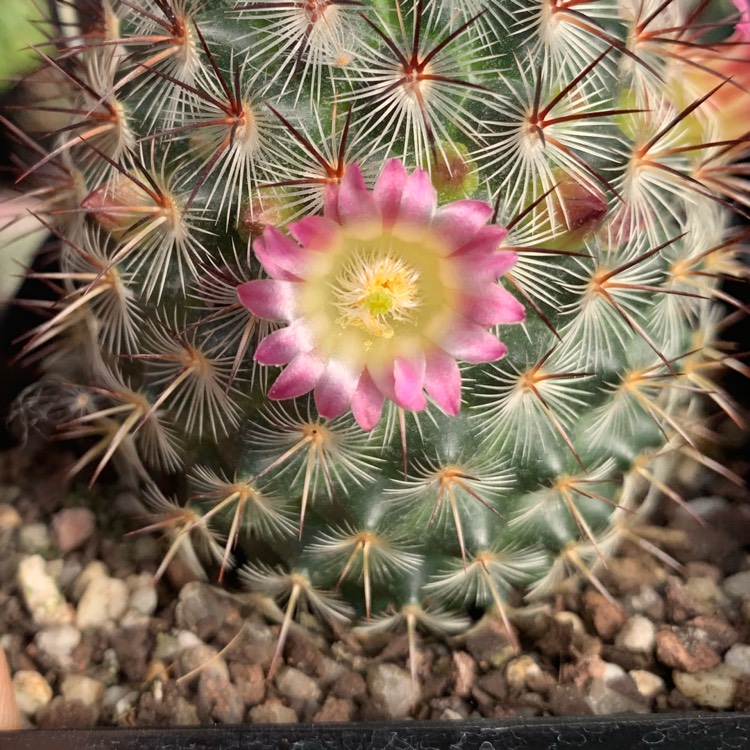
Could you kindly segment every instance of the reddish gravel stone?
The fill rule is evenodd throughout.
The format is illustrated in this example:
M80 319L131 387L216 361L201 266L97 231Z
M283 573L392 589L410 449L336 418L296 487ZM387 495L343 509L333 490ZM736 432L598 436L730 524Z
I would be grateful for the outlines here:
M704 631L694 628L681 628L664 626L656 635L656 654L659 661L670 667L691 673L716 666L721 660L720 656L710 644Z

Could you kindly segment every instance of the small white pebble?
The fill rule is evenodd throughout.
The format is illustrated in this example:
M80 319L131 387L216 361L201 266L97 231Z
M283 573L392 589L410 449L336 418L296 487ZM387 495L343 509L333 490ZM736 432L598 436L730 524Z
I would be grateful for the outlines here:
M64 669L69 668L72 662L71 654L80 642L82 637L80 631L72 625L62 625L49 627L38 632L35 637L34 641L40 652L54 665Z
M634 681L640 694L649 699L653 698L665 690L665 681L659 676L646 670L632 670L628 673Z
M76 612L76 623L80 629L101 627L107 623L119 621L127 609L129 600L129 594L126 583L118 579L106 577L96 577L89 582L78 604Z
M727 666L732 667L744 674L750 674L750 645L743 643L736 643L727 651L724 657L724 661Z
M53 691L46 679L39 672L31 670L19 670L13 676L12 680L18 708L23 713L30 716L34 716L38 710L47 705L53 697Z
M65 624L71 622L73 618L73 612L53 578L49 574L46 563L40 555L32 555L22 558L18 566L17 575L18 584L25 603L35 623L44 626Z
M642 615L634 615L627 620L618 634L615 639L615 644L634 652L647 654L652 652L655 644L656 634L656 629L654 623L650 620Z
M20 547L24 552L31 553L42 553L47 552L54 546L47 525L43 523L32 523L22 527L19 532L19 541Z

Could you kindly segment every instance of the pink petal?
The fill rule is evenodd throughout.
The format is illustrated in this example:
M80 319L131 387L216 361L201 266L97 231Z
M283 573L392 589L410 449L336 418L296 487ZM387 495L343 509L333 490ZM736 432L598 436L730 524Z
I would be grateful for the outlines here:
M378 389L368 372L364 370L361 375L356 389L352 398L352 409L354 417L364 431L371 431L381 418L384 401L383 393Z
M475 288L477 284L484 284L496 281L502 276L515 264L517 257L515 253L507 251L491 252L479 251L451 257L447 266L448 273L452 272L452 279L448 277L445 281L453 287L457 281L461 287ZM461 270L456 271L455 267Z
M367 188L359 168L356 164L351 164L347 168L338 190L338 214L341 224L355 226L362 223L370 223L380 220L380 215L372 194Z
M324 217L334 222L341 224L341 220L338 209L339 191L339 184L328 183L326 186L324 196Z
M491 326L501 323L518 323L523 321L525 317L524 307L507 290L494 283L482 289L480 294L474 295L465 295L460 298L459 305L460 312L467 318L483 326Z
M314 346L305 325L298 322L272 332L265 337L256 348L254 359L262 365L283 365L288 363L298 355L310 351Z
M324 362L315 355L305 353L295 357L281 373L267 394L269 398L278 400L294 398L310 391L316 384L324 369Z
M272 279L260 279L243 283L237 289L239 301L255 315L266 320L283 320L290 321L294 318L297 298L296 294L298 286L295 282Z
M253 250L265 269L272 277L290 280L297 280L303 276L307 260L305 252L289 237L270 225L265 228L263 235L254 242Z
M386 163L374 187L374 199L380 210L384 228L389 229L398 218L400 205L407 180L407 173L401 161L396 159L390 159Z
M457 249L471 240L492 215L493 209L489 204L483 201L466 199L454 202L441 207L436 214L432 225L438 235L442 237L453 249Z
M350 405L360 377L360 370L355 371L337 361L329 360L322 375L316 384L314 394L317 410L321 416L332 419L347 411Z
M507 235L507 229L496 225L482 226L469 240L465 242L454 252L448 257L455 258L471 253L495 253Z
M404 357L397 357L393 365L395 401L399 406L415 411L426 409L426 403L423 390L425 375L425 356L421 352L408 358Z
M306 250L320 251L328 249L333 243L339 229L338 225L329 219L318 216L308 216L298 221L290 224L288 228L291 233Z
M442 350L435 349L428 353L426 360L425 387L428 394L441 410L453 417L459 413L461 401L461 378L459 369L455 360Z
M423 226L430 223L434 215L437 203L437 194L429 175L425 170L417 168L407 179L403 192L399 213L399 222L419 226Z
M452 324L443 334L440 341L436 342L450 355L455 359L473 363L491 362L501 358L507 352L507 347L493 335L480 326L460 316L456 316Z

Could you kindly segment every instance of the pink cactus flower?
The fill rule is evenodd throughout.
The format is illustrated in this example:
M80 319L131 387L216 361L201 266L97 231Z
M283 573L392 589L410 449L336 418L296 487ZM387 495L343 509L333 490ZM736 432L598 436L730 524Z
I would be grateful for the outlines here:
M386 398L405 410L420 411L427 407L426 395L449 416L459 413L461 398L461 378L457 361L480 363L498 360L507 348L489 328L506 323L517 323L525 319L523 306L496 282L516 261L514 253L498 249L508 230L487 223L493 211L488 203L476 200L461 200L438 207L436 192L426 171L418 169L408 175L400 160L387 161L372 191L367 189L358 166L350 164L339 187L329 189L323 216L308 216L288 226L293 238L269 226L253 247L269 278L250 281L238 287L239 300L258 317L288 324L265 337L256 348L255 359L264 365L286 365L267 395L273 399L293 398L313 390L318 413L331 419L351 409L362 429L371 430L379 421Z

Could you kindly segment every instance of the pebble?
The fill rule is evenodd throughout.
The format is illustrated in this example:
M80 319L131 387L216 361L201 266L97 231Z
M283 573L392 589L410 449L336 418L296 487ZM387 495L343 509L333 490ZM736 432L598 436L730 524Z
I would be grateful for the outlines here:
M89 508L79 507L64 508L53 516L52 525L58 549L65 554L82 546L91 536L94 531L96 524L95 516Z
M262 668L256 664L246 664L232 661L229 665L230 674L233 682L239 688L240 694L245 705L251 707L260 704L264 700L266 691L266 685L265 676Z
M197 704L199 715L205 720L214 720L224 723L234 724L241 723L244 717L245 706L238 688L226 679L218 678L214 672L202 672L198 681Z
M621 713L648 713L650 710L647 703L629 696L611 686L606 679L594 678L590 683L586 691L586 702L594 715L605 715Z
M76 623L80 629L100 627L110 622L118 622L126 611L129 603L129 593L125 581L108 577L94 577L87 585L78 603L76 614Z
M353 712L353 707L350 701L337 698L333 696L328 697L319 711L313 715L312 722L346 722L351 720Z
M632 670L628 673L633 680L639 692L644 698L651 699L665 690L665 682L661 677L647 670Z
M194 633L203 641L209 641L225 623L239 623L239 615L233 604L224 596L217 592L214 587L199 581L193 581L184 585L179 594L179 599L175 611L175 619L178 626Z
M393 664L383 663L370 668L367 673L367 682L371 696L385 711L387 717L391 719L406 718L409 714L412 703L416 703L420 692L418 684L414 686L414 696L412 690L412 685L409 673L403 669Z
M97 716L98 715L105 690L105 684L99 680L80 674L72 674L66 676L63 680L60 689L61 694L66 701L79 701L84 705L92 708Z
M700 706L717 709L728 709L732 707L737 684L737 671L731 667L723 664L712 669L702 670L692 673L673 671L673 678L676 685L681 692Z
M745 570L726 578L723 582L722 587L724 591L728 596L740 599L750 599L750 570Z
M105 578L109 576L109 571L106 565L101 560L93 560L80 572L73 586L73 596L76 601L80 600L87 587L91 581L97 578Z
M54 545L49 530L48 525L44 523L31 523L22 527L19 532L19 545L22 551L29 553L46 553L50 551Z
M270 700L265 703L251 708L249 712L249 718L252 723L270 723L277 724L298 722L298 718L296 712L291 708L282 704L277 700Z
M71 607L66 601L56 582L50 575L47 569L45 561L40 555L34 554L21 559L18 566L17 580L25 603L35 623L42 626L59 625L70 623L73 618L73 611Z
M724 654L724 664L735 669L742 674L750 674L750 645L743 643L736 643Z
M209 674L226 683L230 681L229 669L224 658L220 656L217 648L201 643L200 645L185 649L180 653L179 660L181 670L180 674L185 675L196 670L201 674Z
M584 614L588 617L600 637L605 640L611 640L622 627L626 617L621 608L597 591L589 589L584 592L582 599L582 606Z
M652 652L656 641L656 628L653 622L647 618L641 615L634 615L627 620L620 631L615 638L615 645L623 647L635 652L648 654Z
M454 676L454 692L461 697L467 697L470 693L476 679L477 665L474 659L466 651L455 651L452 656Z
M158 595L155 586L149 585L138 588L131 591L129 601L129 607L136 612L145 616L150 616L156 611L158 604Z
M293 667L284 667L278 674L276 678L276 685L280 694L292 700L311 701L316 702L320 700L321 696L321 689L317 682L300 670Z
M52 664L63 669L69 668L72 664L72 653L81 641L82 636L79 630L71 625L59 625L40 630L35 637L34 642L42 655Z
M707 576L699 576L697 577L688 578L685 585L688 592L700 613L704 615L714 615L727 605L727 598L711 577Z
M517 691L523 690L528 686L529 679L533 679L541 674L541 669L535 660L530 655L523 655L510 661L507 666L505 674L506 680L510 688Z
M332 686L332 693L337 697L344 699L360 699L365 697L367 692L367 686L364 677L357 672L349 670L345 672Z
M698 628L663 627L656 635L656 650L657 658L665 665L690 673L712 668L720 662L721 658L715 649L710 645L706 634Z
M5 503L0 503L0 531L12 531L16 529L21 525L22 521L21 517L17 510L12 505Z
M46 679L39 672L32 670L19 670L13 676L12 680L18 708L23 713L33 717L39 709L47 705L52 700L53 691Z

